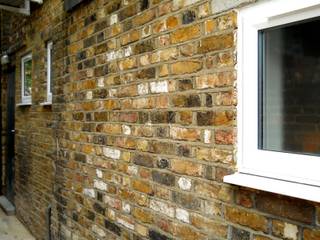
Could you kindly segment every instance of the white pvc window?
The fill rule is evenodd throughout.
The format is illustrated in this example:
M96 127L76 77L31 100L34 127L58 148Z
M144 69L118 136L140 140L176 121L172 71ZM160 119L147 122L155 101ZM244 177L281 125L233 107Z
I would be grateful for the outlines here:
M52 102L52 52L53 44L52 42L48 42L47 45L47 102L50 103Z
M238 126L239 145L238 150L238 169L241 173L316 186L320 186L320 97L320 79L320 50L318 46L320 39L317 34L320 14L320 0L274 0L272 1L262 1L256 4L247 6L239 11L238 18L238 85L239 89Z
M21 58L21 99L22 103L27 103L27 104L31 103L32 99L32 55L31 53L26 55Z

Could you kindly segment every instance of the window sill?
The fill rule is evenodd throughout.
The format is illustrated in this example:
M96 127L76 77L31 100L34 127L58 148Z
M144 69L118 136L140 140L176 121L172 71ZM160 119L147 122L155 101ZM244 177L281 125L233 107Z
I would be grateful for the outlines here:
M16 104L17 107L30 106L33 104L31 102L27 102L25 103L20 103Z
M45 102L40 103L40 106L51 106L52 104L52 102L47 101Z
M224 177L224 182L227 183L240 186L256 189L274 193L302 199L316 202L320 202L320 187L293 182L264 177L242 173L234 173L236 174L229 175Z

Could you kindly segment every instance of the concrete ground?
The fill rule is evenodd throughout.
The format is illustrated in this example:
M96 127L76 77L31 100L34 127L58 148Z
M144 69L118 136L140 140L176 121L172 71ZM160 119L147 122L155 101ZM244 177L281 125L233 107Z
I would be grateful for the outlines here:
M0 239L3 240L35 240L35 239L22 224L15 216L8 216L3 212L1 208L0 209Z

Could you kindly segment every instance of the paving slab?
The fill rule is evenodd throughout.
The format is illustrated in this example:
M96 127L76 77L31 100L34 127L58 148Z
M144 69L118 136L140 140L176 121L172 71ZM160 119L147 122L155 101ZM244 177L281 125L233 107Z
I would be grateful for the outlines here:
M30 233L23 225L15 216L8 216L4 213L2 209L0 209L0 239L3 240L35 240L35 239Z

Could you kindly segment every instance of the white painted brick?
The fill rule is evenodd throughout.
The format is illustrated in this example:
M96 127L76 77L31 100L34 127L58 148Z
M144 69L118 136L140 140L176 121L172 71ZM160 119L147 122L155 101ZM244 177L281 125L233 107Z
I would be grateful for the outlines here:
M171 207L166 203L154 200L151 200L150 203L150 208L157 212L159 212L173 218L174 217L174 213L175 211L173 207Z
M116 216L116 214L114 210L110 209L107 210L107 215L110 219L115 220Z
M104 202L109 205L109 206L113 208L120 209L121 205L121 201L117 199L110 197L107 195L105 195L104 198Z
M200 1L201 0L185 0L184 2L184 6L188 6L196 3Z
M131 208L130 204L126 203L123 203L122 206L122 210L126 213L130 213L131 212Z
M176 217L177 219L186 223L187 223L191 222L189 220L189 212L186 211L186 210L179 208L177 208L176 211Z
M116 59L116 56L115 51L110 51L112 52L108 52L106 55L107 61L112 61Z
M118 23L118 15L116 14L114 14L110 16L110 25L112 25Z
M115 97L117 93L117 89L111 89L107 92L109 92L109 96L111 97Z
M187 178L183 177L181 177L180 179L179 177L178 184L180 188L180 189L185 190L190 190L191 188L191 180Z
M129 229L134 230L134 224L131 223L122 218L119 218L118 216L117 221L118 223L128 228Z
M104 147L103 149L103 153L106 157L114 159L118 159L120 158L120 154L121 154L120 150L107 147Z
M285 223L284 226L284 236L287 240L288 239L296 240L298 236L298 227L295 225L287 223Z
M121 48L120 50L116 51L115 56L116 54L116 59L123 58L124 56L124 52Z
M167 81L162 81L160 82L151 82L150 84L151 92L154 93L159 93L168 92L168 85Z
M102 191L106 191L107 189L107 184L100 180L95 179L94 182L94 187Z
M141 95L148 94L149 90L148 89L148 83L141 83L143 84L139 84L138 87L138 94Z
M173 10L176 10L182 7L183 5L184 0L173 0Z
M105 237L106 235L106 234L103 229L97 226L98 225L93 225L92 227L92 231L101 237Z
M83 194L89 197L94 198L95 198L95 190L93 189L84 188L83 190Z
M211 131L209 130L205 130L204 133L204 143L211 143Z
M100 169L96 169L96 174L98 178L102 178L103 176L103 174L101 170Z
M102 77L98 79L98 87L102 87L101 88L105 86L104 82L104 78Z
M86 94L86 99L91 100L93 96L93 95L92 91L88 91Z
M122 130L123 134L128 135L132 134L131 133L131 128L130 127L126 125L122 125Z
M127 57L131 56L132 54L132 50L131 46L130 46L126 48L124 52L124 56Z
M138 170L137 166L128 166L128 173L131 175L137 175L138 174Z

